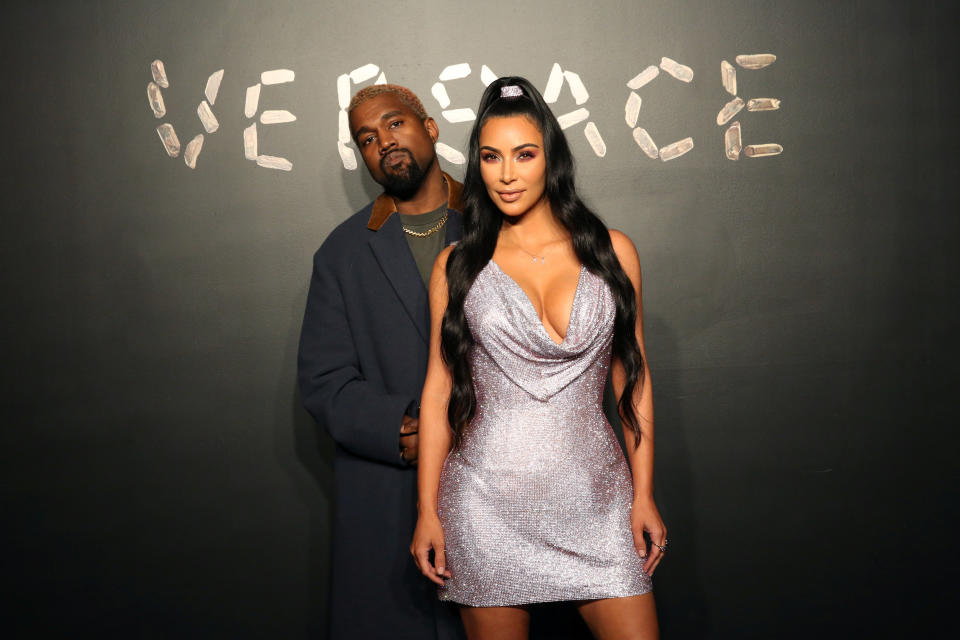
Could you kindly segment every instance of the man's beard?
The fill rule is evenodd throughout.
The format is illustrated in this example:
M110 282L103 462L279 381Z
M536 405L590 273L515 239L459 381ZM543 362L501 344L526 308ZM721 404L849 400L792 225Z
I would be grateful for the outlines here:
M405 149L395 151L406 153L409 159L407 165L398 172L389 170L385 165L385 161L390 156L384 156L380 162L380 168L384 177L381 183L386 193L400 200L407 200L413 197L422 184L427 172L435 161L435 157L431 156L430 160L426 167L421 168L411 153Z

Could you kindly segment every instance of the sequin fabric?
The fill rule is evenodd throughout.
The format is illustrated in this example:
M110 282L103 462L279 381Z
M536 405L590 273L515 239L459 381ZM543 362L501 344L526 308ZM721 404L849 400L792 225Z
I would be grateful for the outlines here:
M629 468L615 435L602 411L602 399L610 358L616 305L605 280L582 267L565 338L559 345L550 337L523 289L492 260L480 271L465 300L465 314L475 342L470 355L478 407L474 418L464 431L461 446L446 457L439 482L438 509L444 532L447 565L452 575L438 591L440 599L472 606L504 606L563 600L579 600L644 594L653 588L635 548L629 521L633 492Z

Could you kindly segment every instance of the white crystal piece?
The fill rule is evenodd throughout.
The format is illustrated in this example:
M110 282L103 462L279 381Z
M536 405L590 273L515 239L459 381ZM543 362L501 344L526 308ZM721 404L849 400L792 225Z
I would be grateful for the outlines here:
M245 117L252 118L255 114L258 108L258 104L261 91L261 85L259 82L258 84L248 87L246 91L244 110Z
M339 154L343 165L344 169L349 170L356 170L358 165L355 153L351 148L338 141L337 145Z
M743 149L744 154L749 157L754 158L773 156L782 153L783 149L781 145L774 143L764 143L766 144L748 145Z
M264 124L272 124L292 122L296 120L296 116L287 110L265 110L260 117L260 122Z
M485 64L481 66L480 78L484 86L488 86L499 77Z
M747 101L746 106L747 110L752 112L759 111L767 111L780 109L781 99L773 98L755 98Z
M737 90L737 86L736 71L735 67L725 60L721 61L721 76L723 87L730 94L736 96Z
M253 122L250 126L245 128L243 132L244 156L246 160L256 160L258 156L258 140L256 122Z
M265 85L271 85L292 82L295 80L295 72L288 69L276 69L262 72L261 75L261 83Z
M720 111L717 116L717 123L720 127L728 122L744 107L744 102L740 97L736 97L725 105Z
M186 146L184 153L184 159L185 163L189 168L194 169L196 168L196 161L202 149L204 138L203 134L197 134Z
M374 83L376 85L382 85L387 83L386 77L384 72L381 72L377 78Z
M641 107L642 100L638 94L634 92L631 92L628 97L625 107L625 119L628 126L632 128L636 126L637 121Z
M338 116L338 140L342 143L346 143L350 142L352 138L349 123L349 119L347 111L340 109Z
M163 144L166 151L170 157L177 157L181 149L180 143L173 126L168 123L163 123L156 128L157 132Z
M165 71L164 63L158 59L151 62L151 72L155 83L162 88L169 88L169 83Z
M448 122L453 123L468 122L474 120L476 116L471 108L458 108L460 109L446 110L442 111L442 115Z
M754 70L763 68L772 64L776 61L776 56L773 54L749 54L747 55L738 55L735 59L738 65L746 69Z
M342 74L338 76L336 83L337 87L338 102L340 109L346 109L349 105L351 97L350 89L351 87L349 74Z
M664 162L677 158L689 152L694 146L694 142L692 137L688 137L670 144L660 149L659 152L660 159Z
M633 130L633 137L636 143L639 145L646 155L652 159L656 159L658 157L659 153L657 146L647 131L644 128L638 127Z
M155 117L159 119L163 117L166 112L161 90L156 83L150 82L147 86L148 101Z
M198 106L197 113L204 128L207 133L214 133L219 127L218 121L211 109L208 103L204 100Z
M257 165L266 168L287 171L291 171L293 166L291 162L285 158L266 155L259 155L256 160Z
M725 154L728 159L735 161L739 158L742 148L741 129L739 121L736 121L726 130L724 138Z
M586 120L589 116L589 111L585 108L581 108L562 115L557 118L557 120L561 127L562 130Z
M594 152L598 157L604 157L606 153L606 146L598 129L593 121L587 123L584 129L584 134L587 140Z
M461 63L457 64L449 65L442 70L438 78L441 81L447 81L466 77L471 74L471 69L469 63Z
M360 83L374 77L379 72L379 67L372 62L352 70L350 73L351 80L355 83Z
M224 69L220 69L209 76L205 88L205 96L210 104L213 105L217 97L224 73Z
M435 82L431 88L431 93L440 105L442 109L448 108L451 102L444 85L442 82Z
M580 77L577 73L569 71L564 71L564 76L568 83L572 95L577 105L582 104L589 99L589 94L585 86Z
M551 104L557 101L562 86L564 75L559 63L554 63L550 73L546 87L543 93L543 96L546 103Z
M453 164L462 165L466 163L465 156L459 151L441 142L437 142L435 146L437 154Z
M688 66L679 63L667 57L662 57L660 68L674 77L679 80L687 83L691 82L694 76L693 70Z
M632 90L636 90L642 87L651 81L659 75L659 68L654 65L650 65L631 80L627 82L627 86Z

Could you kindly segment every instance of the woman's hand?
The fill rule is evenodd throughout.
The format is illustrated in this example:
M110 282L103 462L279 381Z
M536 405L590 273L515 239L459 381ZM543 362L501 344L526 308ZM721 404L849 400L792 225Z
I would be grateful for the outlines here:
M649 499L635 499L632 506L631 523L635 546L639 556L647 558L643 568L647 574L652 576L663 556L664 552L660 547L666 548L667 531L656 506L653 500ZM644 531L648 533L653 544L649 552L646 547L646 542L643 535Z
M435 514L425 515L421 514L418 519L410 549L419 570L430 580L439 585L444 585L443 578L451 578L451 573L446 569L444 536L439 517ZM431 549L434 553L435 566L430 563L429 556Z

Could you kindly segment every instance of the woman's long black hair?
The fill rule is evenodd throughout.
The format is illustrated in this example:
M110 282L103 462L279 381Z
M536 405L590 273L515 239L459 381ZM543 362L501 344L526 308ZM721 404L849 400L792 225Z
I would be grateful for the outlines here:
M464 301L475 278L493 256L502 222L502 213L490 199L481 176L480 165L479 134L486 121L491 118L521 115L530 119L543 135L546 170L546 193L555 217L571 235L573 248L578 258L589 270L603 278L610 285L616 305L616 313L612 352L623 363L627 381L617 407L625 425L635 433L635 444L639 445L641 432L632 402L636 385L643 382L644 369L642 355L635 335L636 309L635 291L614 252L606 225L578 198L574 183L574 160L559 123L537 89L526 79L519 77L503 77L491 83L482 96L475 124L470 134L468 160L463 193L465 219L463 236L449 256L446 269L449 297L441 328L442 356L452 373L453 381L448 410L448 418L458 445L464 429L476 412L476 396L472 381L469 354L473 341L464 312ZM523 95L509 96L517 90L509 89L501 95L502 87L517 87Z

